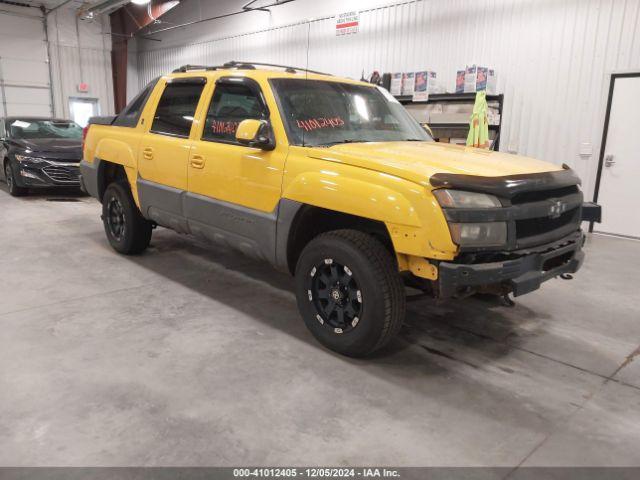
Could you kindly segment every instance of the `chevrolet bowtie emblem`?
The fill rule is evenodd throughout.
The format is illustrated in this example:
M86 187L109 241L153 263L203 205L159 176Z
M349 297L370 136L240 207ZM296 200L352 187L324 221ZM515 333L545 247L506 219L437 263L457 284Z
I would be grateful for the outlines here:
M560 201L556 201L550 206L549 213L550 218L556 218L560 217L560 215L566 211L567 205Z

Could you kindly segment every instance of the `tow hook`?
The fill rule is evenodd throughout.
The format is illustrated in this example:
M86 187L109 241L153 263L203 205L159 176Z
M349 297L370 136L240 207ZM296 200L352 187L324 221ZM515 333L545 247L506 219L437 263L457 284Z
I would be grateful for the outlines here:
M561 279L566 280L572 280L574 278L573 275L569 274L561 274L560 277Z
M501 296L501 298L504 305L505 306L510 307L514 307L516 304L511 298L508 293Z

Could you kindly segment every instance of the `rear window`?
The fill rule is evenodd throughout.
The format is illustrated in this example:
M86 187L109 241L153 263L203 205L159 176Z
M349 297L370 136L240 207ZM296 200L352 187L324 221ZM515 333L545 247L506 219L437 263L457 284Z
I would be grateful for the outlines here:
M188 138L197 106L204 87L204 83L182 82L174 82L166 85L166 87L159 102L150 131L154 133Z
M149 97L158 80L158 77L151 82L140 92L136 95L116 118L112 124L116 126L129 127L136 127L147 100Z

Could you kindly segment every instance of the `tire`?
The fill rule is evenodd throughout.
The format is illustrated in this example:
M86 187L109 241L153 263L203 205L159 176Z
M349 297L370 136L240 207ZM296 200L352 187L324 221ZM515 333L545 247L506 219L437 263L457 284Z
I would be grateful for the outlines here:
M143 218L134 201L127 181L113 182L108 186L103 196L102 211L102 216L105 232L110 244L117 252L128 255L142 253L149 245L152 232L152 223Z
M16 197L22 196L26 194L28 190L26 188L18 186L16 183L13 167L11 166L11 162L7 160L4 167L5 169L5 177L9 193L13 196Z
M399 331L404 320L406 301L404 287L394 260L382 243L372 236L355 230L338 230L319 235L304 248L296 265L295 281L298 306L306 325L319 342L335 352L352 357L365 357L387 344Z

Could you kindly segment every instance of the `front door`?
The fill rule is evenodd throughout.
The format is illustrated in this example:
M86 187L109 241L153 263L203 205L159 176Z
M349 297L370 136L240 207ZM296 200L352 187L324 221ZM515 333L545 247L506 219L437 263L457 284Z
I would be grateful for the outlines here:
M637 184L640 177L640 158L638 142L634 135L640 109L640 73L612 75L612 96L610 100L609 120L601 172L599 191L597 199L603 210L603 222L597 226L597 231L618 235L640 238L640 190Z
M183 197L187 189L187 171L191 147L190 132L205 83L204 79L199 77L174 79L166 83L148 131L143 135L138 154L138 194L142 210L146 217L162 225L181 231L187 231L183 208Z
M217 80L201 134L194 140L188 171L189 192L186 203L190 229L193 233L234 246L253 256L269 259L274 250L276 213L280 196L287 146L281 141L272 152L240 145L234 137L240 122L246 119L270 120L270 111L260 87L254 80L238 77L228 77Z

